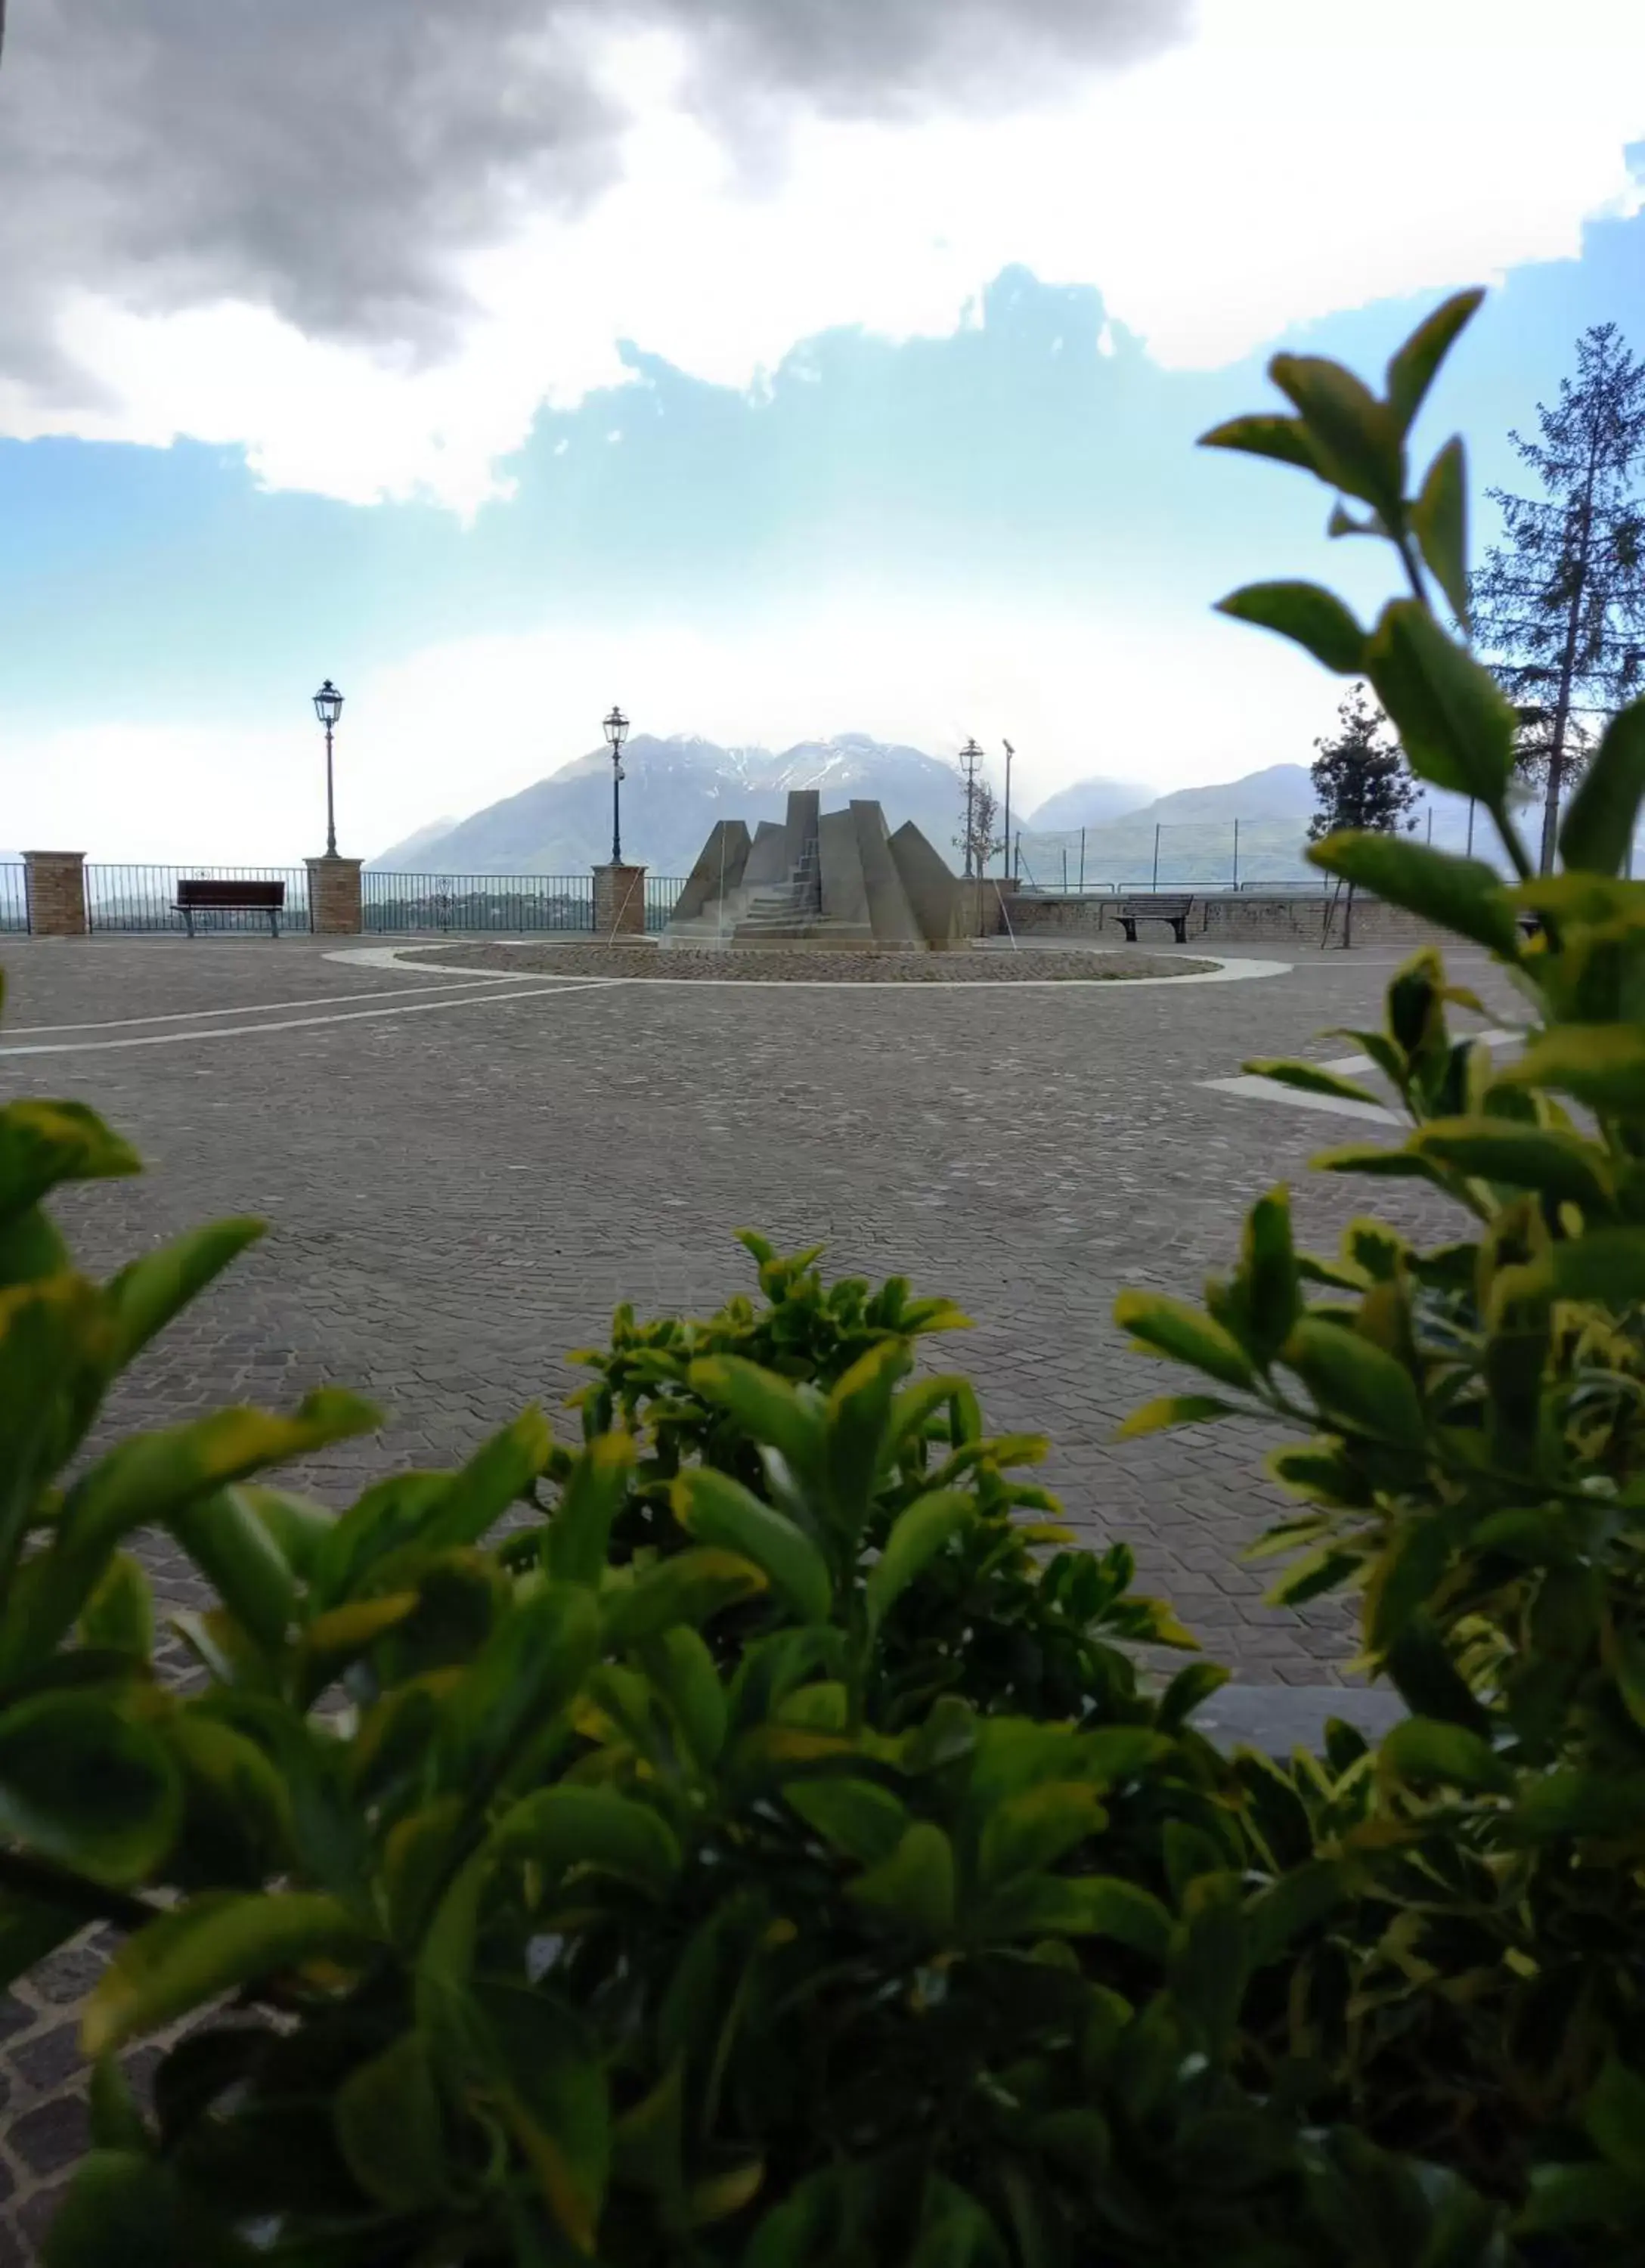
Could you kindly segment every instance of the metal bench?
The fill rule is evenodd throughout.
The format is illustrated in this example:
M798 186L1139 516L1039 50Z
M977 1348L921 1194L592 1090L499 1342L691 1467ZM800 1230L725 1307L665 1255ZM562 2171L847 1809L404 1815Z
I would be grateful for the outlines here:
M278 917L285 903L285 882L277 880L237 880L184 878L178 881L175 909L182 915L188 937L195 935L194 917L197 912L247 910L267 913L272 937L279 937Z
M1177 943L1184 945L1186 923L1194 902L1191 895L1153 895L1120 901L1117 912L1128 943L1137 943L1137 923L1143 919L1159 919L1170 923Z

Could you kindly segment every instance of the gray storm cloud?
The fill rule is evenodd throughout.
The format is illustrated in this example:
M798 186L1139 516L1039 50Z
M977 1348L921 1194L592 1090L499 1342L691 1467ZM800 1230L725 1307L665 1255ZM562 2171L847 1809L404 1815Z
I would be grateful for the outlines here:
M268 306L309 334L418 357L438 351L464 313L456 256L503 239L527 212L582 205L616 176L623 118L619 92L597 84L589 60L595 34L662 26L686 40L691 99L722 135L757 138L795 107L871 118L997 105L1030 94L1037 78L1072 68L1121 68L1182 38L1193 0L600 0L597 8L564 0L11 0L0 3L0 372L52 399L86 398L91 380L64 365L55 341L59 315L72 293L96 291L138 311L167 311L231 297Z

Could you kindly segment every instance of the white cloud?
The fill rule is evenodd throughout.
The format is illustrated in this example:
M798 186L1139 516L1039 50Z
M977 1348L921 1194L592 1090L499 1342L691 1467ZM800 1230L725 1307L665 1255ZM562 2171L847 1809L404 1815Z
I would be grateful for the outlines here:
M599 743L599 720L618 694L640 732L695 731L719 743L774 746L855 729L948 756L973 733L995 756L1007 734L1018 750L1016 802L1020 812L1068 781L1095 774L1152 780L1160 791L1306 758L1340 694L1339 683L1284 647L1206 614L1194 603L1144 615L1040 608L1021 618L983 602L926 611L879 596L798 615L742 619L723 631L564 621L534 633L474 638L434 647L344 687L347 702L336 747L339 836L343 850L371 856L456 805L466 814L526 786ZM19 847L67 844L102 858L286 864L321 846L324 817L323 743L311 719L296 708L288 718L233 732L183 725L0 730L16 771L7 791L7 836Z
M1054 280L1097 283L1115 319L1142 333L1163 364L1215 367L1291 323L1387 296L1486 279L1526 261L1575 255L1583 218L1639 209L1623 146L1645 134L1645 9L1621 0L1385 0L1374 12L1307 0L1205 0L1199 36L1118 78L1094 78L1033 114L905 123L801 120L771 187L756 188L680 97L682 51L659 35L609 48L604 69L633 109L618 184L579 217L543 214L467 269L480 312L451 358L424 367L308 338L267 312L230 304L162 315L83 295L65 311L62 344L109 389L107 406L68 411L0 380L0 433L64 431L159 444L177 434L246 445L262 480L361 501L421 493L467 512L498 489L497 461L524 438L539 402L564 405L624 376L616 346L625 336L705 379L749 387L800 340L834 324L859 322L894 336L949 332L985 279L1014 260Z

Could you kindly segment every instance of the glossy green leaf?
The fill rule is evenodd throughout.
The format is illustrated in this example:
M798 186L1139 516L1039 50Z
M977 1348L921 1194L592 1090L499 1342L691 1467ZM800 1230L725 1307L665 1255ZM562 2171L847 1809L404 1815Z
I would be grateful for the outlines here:
M1369 830L1342 830L1307 848L1309 863L1356 886L1387 903L1398 906L1509 959L1518 957L1519 938L1511 902L1505 895L1501 875L1481 860L1453 856L1406 838Z
M892 1792L875 1782L851 1777L830 1777L786 1782L780 1792L790 1807L830 1845L866 1866L890 1859L912 1822L907 1808Z
M948 1489L927 1493L899 1513L890 1530L878 1560L870 1570L864 1587L869 1631L875 1631L898 1597L953 1537L972 1524L977 1515L977 1499L961 1489Z
M1521 1836L1532 1842L1568 1837L1631 1837L1645 1833L1645 1772L1590 1771L1574 1767L1554 1771L1523 1786L1512 1809L1513 1823Z
M136 1559L123 1552L110 1557L79 1617L78 1631L83 1646L124 1654L146 1663L152 1653L154 1635L153 1600L147 1575Z
M1620 1307L1645 1302L1645 1227L1610 1227L1588 1231L1579 1238L1553 1245L1542 1262L1555 1295L1567 1299L1599 1301Z
M1209 1395L1186 1395L1154 1398L1130 1413L1110 1437L1117 1441L1140 1438L1183 1425L1208 1422L1223 1416L1236 1413L1236 1405Z
M1268 373L1301 416L1309 451L1323 479L1373 505L1386 520L1399 511L1403 484L1403 436L1398 419L1360 380L1340 364L1324 357L1280 353L1271 358Z
M1072 1877L1045 1875L1022 1886L1008 1886L990 1903L991 1926L1014 1936L1094 1936L1108 1938L1152 1959L1164 1961L1173 1929L1170 1913L1162 1902L1140 1886L1121 1877L1086 1875Z
M114 1366L122 1369L159 1332L264 1233L264 1224L254 1218L225 1219L188 1233L129 1264L111 1279L106 1290L114 1327Z
M955 1923L955 1874L952 1845L941 1829L930 1822L918 1822L908 1829L892 1855L866 1871L849 1885L848 1894L854 1904L882 1919L909 1929L929 1940L943 1940L950 1934Z
M1199 1708L1228 1682L1232 1672L1220 1664L1204 1661L1189 1663L1175 1674L1161 1695L1155 1712L1155 1724L1160 1733L1173 1734L1182 1728Z
M1645 2168L1641 2167L1641 2152L1645 2138L1645 2080L1613 2056L1608 2058L1590 2091L1582 2115L1582 2122L1590 2139L1610 2162L1631 2173L1641 2184L1641 2210L1645 2211Z
M692 1756L703 1769L712 1766L723 1747L729 1724L728 1697L710 1649L696 1628L682 1624L662 1631L645 1647L644 1660L646 1674L672 1712Z
M136 1526L175 1516L191 1503L263 1468L296 1458L375 1428L380 1417L373 1406L341 1389L322 1388L306 1397L294 1417L283 1418L249 1408L225 1409L189 1425L129 1438L104 1456L73 1486L65 1501L58 1532L64 1545L74 1550L113 1543Z
M1560 828L1560 853L1567 868L1604 876L1617 876L1626 863L1645 788L1645 699L1634 701L1609 721L1597 750L1580 778Z
M582 1587L564 1584L519 1600L477 1653L442 1716L434 1762L439 1785L444 1788L471 1789L505 1773L523 1746L543 1732L581 1685L598 1654L601 1634L601 1613L594 1594Z
M1348 1144L1317 1153L1309 1160L1312 1169L1320 1172L1363 1174L1374 1178L1421 1180L1443 1189L1448 1186L1445 1174L1435 1161L1409 1147L1388 1148L1368 1144Z
M827 1623L832 1605L832 1587L827 1565L815 1544L791 1520L765 1504L728 1476L702 1466L680 1473L673 1486L674 1510L682 1525L708 1543L744 1557L758 1566L800 1622Z
M822 1450L822 1427L815 1412L805 1404L787 1381L749 1361L731 1356L714 1356L692 1362L688 1375L693 1390L734 1417L753 1440L778 1449L798 1476L815 1474Z
M1515 1772L1484 1737L1464 1726L1421 1717L1403 1719L1384 1734L1378 1749L1378 1771L1409 1781L1435 1782L1472 1792L1498 1793L1513 1790Z
M174 1536L223 1599L224 1604L251 1636L266 1648L278 1649L295 1617L298 1600L293 1578L269 1529L235 1491L225 1488L182 1506L167 1521Z
M1256 455L1279 461L1324 477L1300 418L1278 414L1262 413L1241 416L1221 423L1200 437L1199 446Z
M1238 1282L1243 1295L1246 1340L1260 1360L1270 1362L1289 1335L1300 1310L1300 1278L1292 1233L1288 1191L1280 1187L1258 1198L1246 1214Z
M1326 1415L1344 1418L1392 1440L1411 1442L1418 1439L1423 1427L1420 1404L1410 1374L1391 1354L1354 1332L1305 1316L1296 1326L1284 1349L1284 1360L1304 1381Z
M557 1884L568 1874L586 1869L613 1875L658 1897L667 1895L679 1872L682 1856L678 1839L659 1813L646 1804L610 1790L565 1784L543 1789L513 1806L493 1830L490 1845L498 1859L531 1859L550 1882Z
M1512 767L1516 716L1488 669L1446 635L1429 613L1414 600L1396 600L1384 609L1367 648L1367 674L1396 729L1413 773L1436 786L1476 798L1494 811L1501 802Z
M1179 1300L1148 1292L1129 1290L1120 1292L1113 1306L1115 1322L1146 1346L1236 1387L1249 1388L1255 1382L1251 1363L1236 1340L1209 1316Z
M549 1529L546 1548L546 1566L553 1580L597 1586L607 1565L612 1526L626 1491L635 1454L633 1443L626 1434L605 1434L590 1443L576 1460Z
M1409 513L1409 524L1426 561L1464 631L1469 627L1465 451L1460 438L1452 438L1435 456Z
M88 1999L81 2023L84 2050L91 2058L168 2024L226 1993L320 1960L350 1962L370 1950L357 1918L336 1897L311 1893L238 1894L215 1891L187 1901L125 1940Z
M337 2090L332 2110L338 2144L350 2173L366 2196L392 2212L412 2213L438 2205L446 2191L445 2151L439 2104L424 2038L409 2031L375 2057L353 2067Z
M137 1882L160 1864L175 1833L180 1813L180 1785L173 1761L154 1731L128 1717L117 1702L92 1692L66 1690L40 1694L0 1712L0 1829L30 1850L101 1881Z
M1218 602L1217 610L1231 618L1272 630L1297 644L1327 668L1341 675L1357 675L1364 671L1367 633L1343 602L1320 585L1301 581L1280 581L1242 587Z
M1546 1030L1531 1040L1522 1056L1499 1071L1498 1082L1502 1086L1546 1088L1572 1095L1598 1111L1628 1113L1645 1112L1645 1024L1564 1024Z
M1107 1825L1108 1815L1097 1788L1087 1781L1047 1782L1007 1800L989 1812L983 1830L978 1853L978 1881L985 1887L994 1887L1016 1876L1049 1868Z
M742 1554L706 1545L681 1551L643 1570L631 1585L614 1587L601 1595L608 1639L617 1648L637 1646L677 1624L700 1625L719 1612L767 1588L766 1572Z
M1411 1137L1411 1147L1457 1172L1518 1189L1532 1189L1555 1202L1569 1201L1590 1213L1608 1214L1615 1205L1615 1183L1604 1150L1575 1134L1487 1117L1458 1117L1431 1120Z
M893 1404L898 1383L909 1367L911 1357L901 1340L884 1341L860 1358L837 1382L828 1398L822 1457L828 1491L837 1518L849 1535L859 1535L868 1517L877 1475L889 1445Z
M548 2210L574 2251L592 2257L614 2147L609 2081L594 2045L574 2018L545 1996L498 1987L483 1994L491 2068L501 2110L534 2175Z
M1403 429L1410 428L1437 372L1453 343L1487 296L1481 289L1469 289L1450 296L1421 322L1390 359L1386 372L1387 400Z
M107 1354L107 1328L100 1300L93 1286L77 1275L64 1274L0 1290L0 1580L9 1575L42 1491L96 1407L98 1382ZM84 1414L77 1424L70 1418L71 1407L84 1401Z
M1253 1058L1242 1064L1243 1072L1302 1092L1387 1108L1386 1100L1371 1090L1321 1065L1300 1060L1278 1058Z
M29 1099L15 1101L0 1108L0 1220L21 1216L62 1182L136 1174L142 1170L140 1159L129 1145L113 1133L95 1112L79 1102Z

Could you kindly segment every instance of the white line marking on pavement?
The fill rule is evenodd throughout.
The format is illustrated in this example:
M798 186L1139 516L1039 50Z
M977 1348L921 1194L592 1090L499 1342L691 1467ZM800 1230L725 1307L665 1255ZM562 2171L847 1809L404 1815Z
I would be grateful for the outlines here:
M1185 957L1213 961L1211 968L1178 976L1023 979L997 985L993 980L844 979L697 977L676 979L645 975L565 977L561 983L606 985L665 985L682 990L731 987L736 989L828 989L866 993L912 988L928 993L953 993L971 989L1131 991L1146 987L1231 982L1288 975L1293 964L1254 960L1221 961L1207 954L1191 954ZM370 948L327 955L329 959L360 961L372 958L373 965L403 968L424 968L437 975L485 974L516 984L532 982L547 972L478 972L448 964L406 962L396 958L400 951L417 948Z
M433 990L458 994L485 985L485 972L470 972L471 981L467 986L417 987L397 990L330 996L322 994L293 1000L238 1005L218 1003L204 1008L89 1022L33 1027L6 1026L9 1037L39 1036L57 1033L92 1032L165 1023L182 1022L210 1016L264 1014L291 1008L331 1006L366 1000L388 1000L428 997Z
M1347 1098L1312 1094L1259 1075L1245 1074L1197 1083L1206 1089L1243 1097L1398 1125L1406 1123L1399 1113L1391 1108ZM1359 1054L1319 1063L1316 1068L1344 1077L1359 1078L1377 1069L1371 1057ZM1494 1049L1523 1041L1523 1033L1492 1027L1470 1035Z
M351 1010L343 1015L318 1015L269 1023L248 1023L110 1040L53 1042L44 1044L0 1047L0 1057L24 1057L186 1044L203 1040L249 1036L489 1003L510 1002L537 997L556 997L578 990L595 989L601 980L567 980L525 990L515 987L498 992L454 990L439 998L417 1000L406 1005Z

